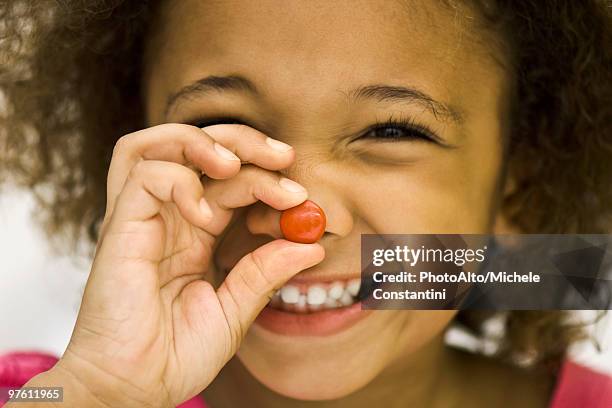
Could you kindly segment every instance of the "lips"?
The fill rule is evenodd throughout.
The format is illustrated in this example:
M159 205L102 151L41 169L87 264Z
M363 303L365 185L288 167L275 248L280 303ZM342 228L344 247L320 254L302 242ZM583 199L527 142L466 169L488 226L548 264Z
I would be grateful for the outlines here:
M287 336L330 336L346 330L367 317L373 310L361 310L361 302L356 302L349 306L339 307L332 309L327 309L314 312L304 313L300 313L290 312L266 306L255 321L255 325L275 334Z
M292 279L275 293L271 300L255 321L256 325L276 334L291 336L327 336L335 334L347 329L368 316L372 311L362 309L360 300L362 295L361 280L357 278L345 280L337 280L329 282L306 282Z

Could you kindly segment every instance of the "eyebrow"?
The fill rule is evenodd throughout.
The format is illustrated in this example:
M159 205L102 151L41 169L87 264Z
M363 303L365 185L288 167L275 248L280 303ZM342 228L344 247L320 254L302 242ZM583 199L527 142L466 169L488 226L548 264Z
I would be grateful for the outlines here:
M380 102L406 102L419 104L428 110L439 120L445 121L450 120L456 123L463 123L463 114L456 108L438 101L429 96L424 92L414 88L399 86L379 85L378 84L360 87L349 92L348 99L370 99L374 98Z
M231 91L246 91L253 94L258 93L257 89L253 83L244 77L236 75L220 76L211 75L200 79L182 88L177 92L170 95L166 101L165 115L167 116L171 109L181 101L197 94L205 94L210 92Z
M463 122L463 114L457 109L434 99L424 92L410 87L376 84L359 87L350 91L346 95L349 100L370 99L375 99L380 102L402 102L415 103L430 111L438 120L459 123ZM212 75L200 79L172 94L167 99L165 111L166 116L180 101L191 97L212 92L229 91L244 91L257 95L258 90L254 83L239 75L219 76Z

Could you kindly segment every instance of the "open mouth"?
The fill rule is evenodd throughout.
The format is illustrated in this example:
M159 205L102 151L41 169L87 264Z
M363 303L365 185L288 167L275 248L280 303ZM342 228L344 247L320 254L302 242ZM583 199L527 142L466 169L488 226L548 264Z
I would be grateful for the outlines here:
M291 280L276 292L256 320L257 325L277 334L295 336L326 336L336 334L349 328L368 316L372 311L362 309L362 301L367 292L359 278L325 282L311 282L305 283L298 280Z
M324 283L299 284L289 283L285 285L276 292L271 299L269 305L272 308L289 312L298 313L309 313L340 308L347 307L359 302L359 298L361 286L361 279L357 278L354 279Z
M322 280L310 281L300 277L292 279L279 289L275 293L256 319L255 326L262 328L267 332L288 336L329 336L343 331L351 327L371 314L372 310L363 310L362 301L367 298L371 290L367 279L363 285L361 277L353 277L346 279Z

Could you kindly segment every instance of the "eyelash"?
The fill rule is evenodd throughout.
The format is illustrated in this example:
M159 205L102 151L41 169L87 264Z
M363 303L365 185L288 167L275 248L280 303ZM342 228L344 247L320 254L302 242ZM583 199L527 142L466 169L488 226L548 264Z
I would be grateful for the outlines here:
M441 144L444 144L436 134L425 126L420 124L409 118L397 118L391 117L384 121L378 121L364 132L360 135L359 139L375 139L380 142L388 141L393 142L413 140L419 140ZM230 117L221 117L202 120L196 120L187 123L201 128L218 124L248 124L238 119ZM404 135L397 135L397 133L389 135L373 136L367 136L388 129L400 130Z
M420 140L442 144L443 144L438 136L426 126L420 124L409 118L397 118L391 117L384 121L378 121L362 134L361 138L368 138L375 139L378 141L390 141L394 142L408 140ZM369 134L390 129L399 130L403 132L403 135L398 136L396 132L390 135L372 136L366 136Z
M202 128L208 126L220 124L247 124L235 118L227 117L218 117L220 118L205 119L201 119L187 122L187 124Z

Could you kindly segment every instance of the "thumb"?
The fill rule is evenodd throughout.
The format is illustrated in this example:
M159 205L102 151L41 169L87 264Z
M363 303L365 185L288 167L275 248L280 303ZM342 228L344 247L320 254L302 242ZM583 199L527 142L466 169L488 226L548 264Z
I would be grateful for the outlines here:
M296 243L281 239L277 239L262 246L243 257L230 272L221 286L217 289L217 295L226 316L233 339L232 343L239 345L248 328L269 301L276 290L292 277L303 270L313 266L322 261L325 255L324 249L319 243L309 244Z

